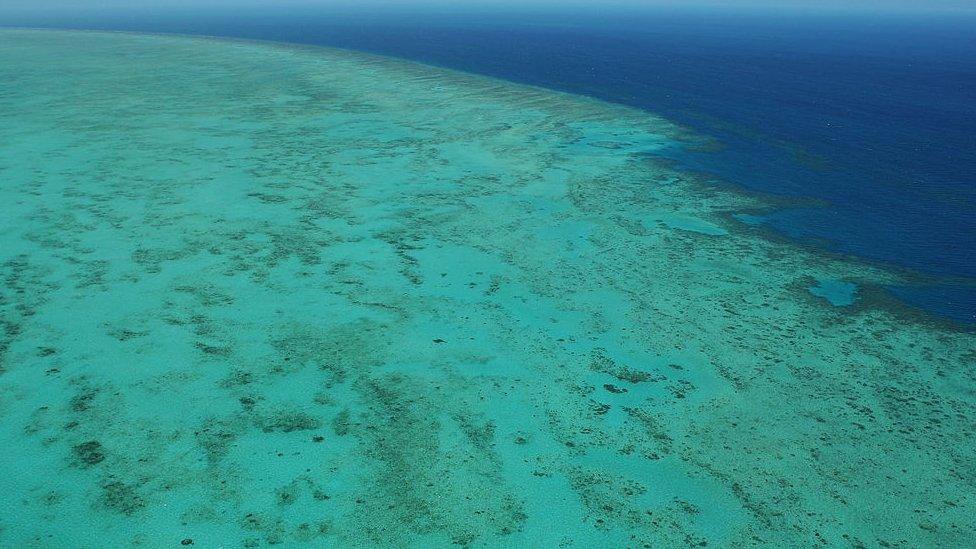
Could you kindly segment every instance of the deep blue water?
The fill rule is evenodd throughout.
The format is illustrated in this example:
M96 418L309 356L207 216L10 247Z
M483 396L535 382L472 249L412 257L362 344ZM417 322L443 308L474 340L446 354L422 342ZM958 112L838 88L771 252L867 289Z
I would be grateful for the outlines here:
M976 14L901 14L782 12L703 10L584 11L580 9L512 12L415 10L409 11L287 11L86 13L10 16L0 24L97 28L209 34L337 46L393 55L639 106L681 122L725 144L720 150L676 152L680 163L753 191L787 197L780 209L759 214L765 225L802 242L920 272L918 286L889 289L897 298L944 317L976 323Z

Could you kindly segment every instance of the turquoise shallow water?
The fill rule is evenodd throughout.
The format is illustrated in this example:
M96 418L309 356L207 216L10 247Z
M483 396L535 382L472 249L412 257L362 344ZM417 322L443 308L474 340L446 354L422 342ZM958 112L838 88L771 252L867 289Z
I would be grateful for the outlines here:
M838 306L847 306L854 303L856 296L857 287L855 284L841 280L827 279L820 279L815 286L811 286L809 289L811 293L826 300L833 305Z
M976 537L974 516L976 389L974 335L927 323L885 305L870 288L899 281L896 273L768 240L731 216L760 208L759 199L711 187L653 155L688 138L682 130L648 113L563 94L352 52L201 39L96 33L0 30L0 277L0 441L0 488L8 503L0 522L0 545L13 547L200 546L809 546L969 546Z

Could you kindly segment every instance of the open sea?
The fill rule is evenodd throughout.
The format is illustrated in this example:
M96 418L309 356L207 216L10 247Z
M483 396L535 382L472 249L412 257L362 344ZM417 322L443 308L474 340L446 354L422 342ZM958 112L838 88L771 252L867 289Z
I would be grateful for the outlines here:
M0 526L0 547L885 547L972 547L976 534L976 47L972 13L567 8L324 10L197 9L30 12L0 8Z

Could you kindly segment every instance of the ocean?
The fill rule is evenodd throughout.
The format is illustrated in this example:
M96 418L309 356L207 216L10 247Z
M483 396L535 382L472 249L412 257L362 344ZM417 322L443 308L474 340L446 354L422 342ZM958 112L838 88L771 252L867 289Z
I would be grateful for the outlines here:
M966 30L961 19L936 18L920 41L918 20L696 12L620 15L595 13L306 13L198 12L47 18L47 24L137 32L0 28L0 379L1 547L793 547L966 547L976 538L976 338L967 308L972 299L971 143Z
M781 198L775 208L753 213L747 220L795 241L908 270L910 283L887 286L889 295L939 316L967 323L976 322L976 88L976 16L970 13L947 13L665 8L642 9L530 8L499 10L396 8L378 10L240 9L231 14L224 11L95 13L12 19L11 24L202 34L331 46L383 54L617 102L661 114L717 141L713 147L691 147L670 153L684 167L713 175L718 182Z

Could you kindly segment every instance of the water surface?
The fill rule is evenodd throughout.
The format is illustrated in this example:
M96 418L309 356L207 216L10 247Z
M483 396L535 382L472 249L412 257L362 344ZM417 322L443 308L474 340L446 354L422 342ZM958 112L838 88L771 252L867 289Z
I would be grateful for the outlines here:
M6 24L95 28L217 35L327 45L375 52L632 105L686 124L714 141L711 147L674 148L669 154L687 168L710 173L719 185L733 185L779 198L754 217L766 228L802 244L852 255L916 273L909 282L888 288L890 295L939 316L969 323L976 321L976 126L976 13L969 11L865 9L819 10L730 7L510 6L503 10L469 6L433 7L410 5L277 9L187 9L76 11L8 17Z
M199 546L755 546L830 545L962 547L974 540L974 338L888 306L875 288L902 283L898 273L775 240L731 215L766 208L757 198L715 187L667 160L688 131L644 111L462 73L345 51L202 39L98 33L0 30L0 320L0 489L9 503L0 520L0 545L58 547L174 546L187 539ZM854 302L838 307L809 290L831 280L858 285Z

